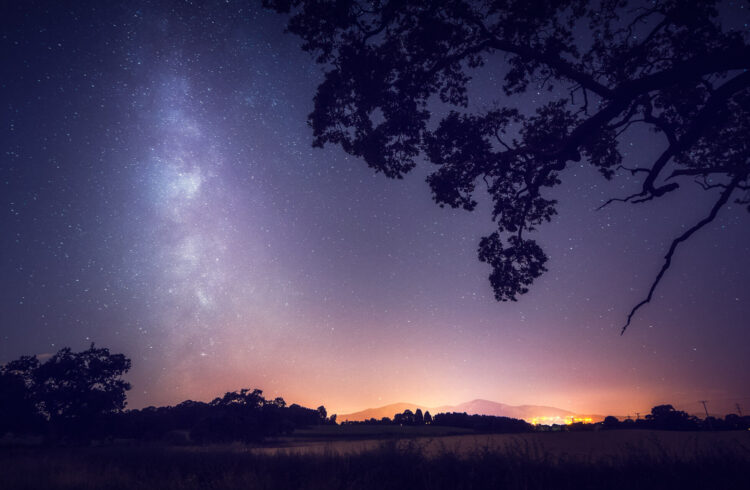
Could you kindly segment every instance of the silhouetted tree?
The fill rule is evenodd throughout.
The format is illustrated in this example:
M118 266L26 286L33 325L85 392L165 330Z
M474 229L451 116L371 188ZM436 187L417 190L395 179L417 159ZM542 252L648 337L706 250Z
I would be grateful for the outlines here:
M78 353L72 352L70 348L63 348L42 364L35 356L24 356L3 366L0 370L0 415L7 426L1 428L5 431L29 432L41 430L41 425L46 424L58 435L76 439L86 439L94 436L97 431L103 431L110 415L120 412L126 406L125 393L131 386L121 378L130 368L130 360L121 354L111 354L107 348L96 348L92 343L89 349Z
M736 414L727 414L724 419L724 427L728 430L746 430L750 429L750 416L745 416L743 417Z
M587 161L608 180L618 176L643 178L639 191L610 201L641 203L671 194L687 179L719 194L705 218L686 228L669 246L663 264L643 300L629 312L623 333L638 309L651 300L655 289L671 264L677 247L713 220L731 199L750 210L750 144L750 84L748 32L724 29L718 15L717 0L644 0L634 1L544 0L540 1L402 0L263 0L266 6L291 15L287 30L303 38L303 49L312 53L327 70L314 98L314 109L309 118L316 147L334 143L390 178L400 178L414 167L421 154L438 167L427 179L437 203L473 211L476 182L484 182L494 204L492 216L498 229L479 241L479 259L491 265L490 281L498 301L515 300L546 270L547 255L528 233L555 217L557 204L547 190L561 183L561 173L570 162ZM640 125L664 136L664 147L655 160L625 167L619 144L626 133ZM497 94L481 94L483 99L470 105L468 82L482 70L498 70L497 57L505 56L504 82ZM527 92L546 93L533 112L528 110L529 98L512 98ZM497 95L497 104L483 103L491 95Z
M417 408L414 414L414 424L417 425L424 425L424 417L422 412L421 409Z
M433 416L432 425L438 426L457 427L472 429L478 432L491 433L513 433L530 431L533 426L523 420L506 417L483 415L469 415L466 413L440 413Z
M122 354L111 354L107 348L98 348L92 343L89 349L78 353L72 352L70 348L63 348L36 369L33 374L35 394L42 414L48 418L53 429L62 435L75 438L87 438L92 437L97 424L101 423L103 416L121 411L126 406L126 391L130 389L130 384L120 378L130 369L131 361Z
M266 404L266 400L262 395L262 390L256 389L252 390L246 389L242 389L239 391L225 393L223 397L214 399L210 405L223 407L240 406L252 409L257 409Z
M675 410L673 406L668 404L653 407L650 414L646 415L646 421L651 428L667 430L682 430L697 429L699 426L696 418L687 414L686 412Z
M282 398L278 397L273 400L266 400L260 389L243 389L238 391L230 392L207 403L188 400L172 407L148 407L141 410L130 410L113 419L113 430L116 436L144 440L156 440L203 444L235 441L254 442L267 437L290 433L296 428L320 424L320 414L318 410L306 408L296 404L287 407ZM179 434L190 435L181 439L174 436Z
M17 360L12 361L0 367L0 435L10 432L17 434L40 432L43 420L39 411L34 391L34 373L39 366L39 360L34 356L23 356Z
M264 398L261 389L244 389L226 393L208 403L188 400L175 406L155 407L125 411L125 393L131 386L120 377L130 369L131 361L121 354L111 354L107 348L97 348L93 345L87 350L76 354L66 347L41 364L35 356L25 356L0 366L0 436L8 432L16 434L45 433L70 440L117 437L151 441L156 440L182 444L239 441L257 441L266 437L290 433L296 428L314 425L337 423L335 414L328 418L324 405L312 410L293 403L289 408L281 396L269 401Z
M407 409L399 414L395 414L393 419L393 423L397 425L414 425L414 414L411 410Z
M429 411L426 411L424 415L424 423L427 424L427 425L432 424L432 417Z
M289 408L289 417L294 423L296 427L311 426L321 424L321 416L320 407L317 409L311 409L303 407L297 404L292 404Z
M236 440L249 442L280 434L291 433L295 428L328 423L325 407L321 406L315 410L302 407L296 403L286 408L286 403L280 396L272 401L265 400L260 389L243 389L239 391L226 393L223 397L217 398L210 403L211 409L207 415L191 422L189 428L192 439L199 443L224 442Z
M606 416L603 421L602 424L605 429L615 429L620 427L620 423L617 417L611 416Z

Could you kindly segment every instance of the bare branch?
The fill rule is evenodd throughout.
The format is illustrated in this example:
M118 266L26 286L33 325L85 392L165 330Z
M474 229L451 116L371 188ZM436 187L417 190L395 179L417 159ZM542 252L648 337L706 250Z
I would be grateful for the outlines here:
M621 202L626 203L640 196L644 195L643 191L633 194L624 198L611 198L595 210L598 211L606 207L610 204L614 202Z
M709 168L689 169L679 169L672 172L667 179L667 180L671 179L675 177L684 176L690 176L701 175L706 176L710 174L717 173L725 173L727 174L739 171L742 168L738 167L707 167Z
M705 176L702 181L696 179L695 182L697 184L704 190L709 190L713 189L718 188L726 189L726 184L716 183L718 184L709 184L706 179ZM738 188L740 188L739 185Z
M640 167L627 167L623 165L617 165L619 166L615 169L620 169L625 170L629 172L634 176L637 173L642 172L646 173L650 172L650 168Z
M716 123L715 118L716 114L724 105L728 99L738 91L746 88L750 83L750 72L744 72L722 85L707 101L702 108L694 118L692 123L679 140L674 141L657 159L643 184L643 192L659 196L678 188L675 183L655 188L654 183L661 171L672 157L689 148L700 138L706 128Z
M658 197L657 195L651 194L639 199L635 199L631 201L631 203L636 204L638 204L646 202Z
M738 184L741 180L741 176L736 175L732 181L722 193L717 201L714 205L709 215L697 223L678 237L674 239L665 257L665 262L651 286L647 297L636 305L630 312L626 322L621 331L622 336L630 324L635 313L643 306L651 301L654 292L664 275L671 265L672 258L679 244L685 241L696 232L706 225L714 220L719 210L725 205Z

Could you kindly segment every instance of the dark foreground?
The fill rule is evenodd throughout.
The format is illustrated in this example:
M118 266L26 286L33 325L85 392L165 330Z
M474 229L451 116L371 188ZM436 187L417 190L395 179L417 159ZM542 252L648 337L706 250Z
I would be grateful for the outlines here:
M384 441L375 447L359 452L326 451L313 453L281 452L274 454L239 445L207 447L129 446L84 447L0 447L0 489L333 489L651 489L727 489L750 488L750 448L743 443L696 448L692 455L676 457L668 450L646 451L636 447L624 448L618 454L595 458L583 458L547 451L541 446L520 443L500 449L481 447L467 451L427 451L419 444L402 441Z

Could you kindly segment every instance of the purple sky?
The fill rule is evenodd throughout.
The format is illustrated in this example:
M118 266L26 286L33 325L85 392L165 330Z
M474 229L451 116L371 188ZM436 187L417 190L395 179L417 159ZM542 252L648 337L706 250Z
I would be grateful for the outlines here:
M639 185L625 174L608 183L583 163L564 171L558 218L536 235L549 255L548 272L516 303L496 303L487 278L490 269L475 258L479 238L493 230L486 201L474 212L441 209L431 201L425 164L402 181L389 181L334 147L313 150L306 120L321 73L293 36L283 33L285 18L230 0L196 8L180 2L133 2L115 7L96 2L47 7L29 1L3 7L2 36L0 159L0 363L28 354L49 354L66 345L81 350L91 342L132 357L130 407L209 399L231 390L254 386L286 400L341 413L401 401L433 406L484 398L510 404L544 404L586 413L635 414L661 402L699 413L699 400L709 400L709 410L723 415L750 401L750 217L744 209L731 205L679 251L653 302L639 311L625 336L618 335L629 309L646 294L672 238L707 214L716 196L691 185L654 202L595 209L609 197L626 195ZM480 109L499 99L503 62L496 59L472 85L472 107ZM630 132L622 141L629 165L649 161L664 145L658 135ZM533 92L510 102L531 111L541 98Z

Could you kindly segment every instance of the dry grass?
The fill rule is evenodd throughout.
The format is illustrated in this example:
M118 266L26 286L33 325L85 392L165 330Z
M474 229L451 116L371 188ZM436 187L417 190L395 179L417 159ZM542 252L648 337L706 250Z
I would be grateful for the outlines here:
M127 446L71 448L59 447L0 447L0 488L5 489L257 489L478 489L485 488L508 489L629 489L634 488L727 489L750 488L750 452L746 433L673 433L649 432L622 432L531 434L507 436L459 436L381 441L341 441L331 445L311 445L276 448L252 448L241 445L206 447ZM368 444L355 450L349 444Z
M470 434L426 437L421 436L398 439L398 448L417 447L428 457L448 452L460 456L472 456L477 450L501 453L523 451L529 453L546 454L556 458L591 460L614 458L633 453L650 455L655 457L664 455L681 460L689 460L694 454L718 449L738 454L750 454L750 431L700 432L656 431L648 430L624 430L620 431L563 432L549 432L514 434ZM382 444L382 438L352 440L348 438L332 440L311 439L305 436L279 440L269 446L252 449L258 454L353 454L375 450Z

